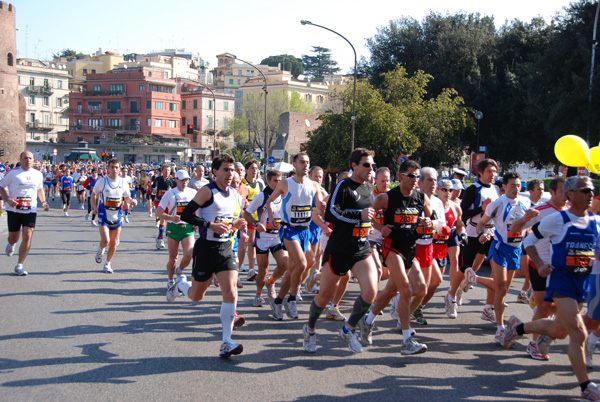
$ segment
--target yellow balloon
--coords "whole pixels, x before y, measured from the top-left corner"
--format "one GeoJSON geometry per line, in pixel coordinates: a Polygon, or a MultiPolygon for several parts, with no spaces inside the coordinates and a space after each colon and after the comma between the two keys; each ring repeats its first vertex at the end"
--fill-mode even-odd
{"type": "Polygon", "coordinates": [[[585,166],[587,170],[589,170],[591,173],[600,174],[600,170],[599,169],[595,169],[594,165],[590,164],[585,166]]]}
{"type": "Polygon", "coordinates": [[[590,164],[590,151],[586,142],[580,137],[573,135],[565,135],[557,140],[554,150],[557,158],[564,165],[573,167],[586,166],[590,164]]]}
{"type": "Polygon", "coordinates": [[[589,168],[587,169],[594,173],[599,174],[600,174],[600,147],[597,146],[595,147],[590,148],[589,153],[590,151],[590,165],[591,169],[589,168]]]}

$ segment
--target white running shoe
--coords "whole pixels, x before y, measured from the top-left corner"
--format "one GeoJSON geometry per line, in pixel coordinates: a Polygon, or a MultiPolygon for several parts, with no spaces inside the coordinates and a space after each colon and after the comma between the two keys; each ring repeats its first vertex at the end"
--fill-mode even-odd
{"type": "Polygon", "coordinates": [[[10,257],[13,255],[16,247],[16,243],[14,244],[8,243],[5,251],[7,256],[10,257]]]}
{"type": "Polygon", "coordinates": [[[65,211],[64,213],[65,214],[63,215],[68,217],[69,216],[68,212],[65,211]]]}
{"type": "Polygon", "coordinates": [[[596,347],[596,345],[590,345],[588,340],[587,342],[587,339],[585,345],[585,350],[586,366],[589,370],[594,368],[593,358],[593,354],[596,347]]]}
{"type": "Polygon", "coordinates": [[[462,306],[462,301],[463,293],[464,293],[462,289],[460,287],[457,291],[456,300],[457,306],[462,306]]]}
{"type": "Polygon", "coordinates": [[[85,216],[85,219],[86,221],[89,220],[90,215],[88,212],[85,216]]]}
{"type": "Polygon", "coordinates": [[[111,267],[111,263],[108,261],[107,261],[104,266],[103,271],[104,273],[111,274],[113,273],[113,271],[111,267]]]}
{"type": "Polygon", "coordinates": [[[81,210],[84,210],[85,209],[84,204],[81,204],[80,207],[81,210]]]}
{"type": "Polygon", "coordinates": [[[466,269],[464,273],[464,278],[460,285],[460,288],[464,291],[462,292],[467,293],[472,287],[472,286],[476,284],[476,275],[474,270],[470,267],[466,268],[466,269]]]}
{"type": "Polygon", "coordinates": [[[358,334],[354,331],[349,330],[344,326],[339,333],[339,337],[348,344],[348,348],[355,353],[360,353],[364,350],[358,338],[358,334]],[[345,329],[349,331],[347,333],[345,329]]]}
{"type": "Polygon", "coordinates": [[[410,355],[424,353],[427,351],[427,344],[422,344],[414,340],[412,336],[402,343],[401,348],[401,354],[406,355],[410,355]]]}
{"type": "Polygon", "coordinates": [[[481,315],[481,319],[485,321],[488,321],[492,323],[496,323],[496,320],[495,313],[493,308],[485,307],[484,308],[481,315]]]}
{"type": "Polygon", "coordinates": [[[286,301],[285,304],[286,312],[287,316],[293,319],[298,319],[298,313],[296,303],[296,301],[286,301]]]}
{"type": "Polygon", "coordinates": [[[257,274],[256,270],[253,268],[251,268],[248,272],[246,279],[246,281],[255,281],[257,274]]]}
{"type": "Polygon", "coordinates": [[[269,284],[268,279],[266,283],[267,294],[269,298],[269,299],[274,300],[277,296],[275,288],[275,284],[269,284]]]}
{"type": "Polygon", "coordinates": [[[456,319],[457,317],[457,302],[451,300],[451,296],[448,292],[447,294],[444,298],[445,304],[445,311],[448,318],[456,319]]]}
{"type": "Polygon", "coordinates": [[[103,258],[103,254],[105,253],[105,248],[103,248],[99,247],[97,253],[95,257],[95,261],[98,263],[101,263],[103,258]]]}
{"type": "Polygon", "coordinates": [[[27,271],[24,270],[23,265],[24,264],[18,264],[14,267],[14,271],[17,276],[26,276],[28,275],[27,271]]]}
{"type": "Polygon", "coordinates": [[[306,351],[310,353],[315,353],[317,348],[316,345],[316,333],[310,334],[308,332],[308,328],[306,323],[303,327],[303,346],[306,351]]]}
{"type": "Polygon", "coordinates": [[[390,305],[390,313],[391,317],[395,320],[399,320],[399,318],[397,310],[397,306],[400,296],[398,292],[392,299],[390,305]]]}
{"type": "Polygon", "coordinates": [[[124,222],[127,223],[129,223],[129,219],[127,215],[124,217],[124,222]]]}
{"type": "Polygon", "coordinates": [[[96,226],[97,228],[98,224],[96,221],[92,220],[91,224],[92,226],[96,226]]]}
{"type": "Polygon", "coordinates": [[[235,343],[231,341],[226,341],[222,343],[220,350],[219,356],[224,358],[228,358],[232,355],[237,355],[241,354],[243,350],[243,346],[241,344],[235,343]]]}
{"type": "Polygon", "coordinates": [[[261,307],[264,305],[265,301],[262,295],[256,295],[253,301],[253,306],[256,307],[261,307]]]}
{"type": "Polygon", "coordinates": [[[182,275],[183,271],[180,267],[181,266],[177,266],[174,271],[174,275],[177,276],[178,276],[182,275]]]}
{"type": "Polygon", "coordinates": [[[243,263],[242,263],[239,269],[240,272],[248,272],[248,270],[243,263]]]}
{"type": "Polygon", "coordinates": [[[270,304],[273,311],[272,318],[279,321],[283,320],[283,304],[276,304],[273,299],[270,304]]]}
{"type": "Polygon", "coordinates": [[[176,297],[180,295],[180,293],[178,289],[178,284],[185,281],[187,279],[185,275],[180,275],[176,280],[169,284],[166,294],[166,298],[168,303],[173,304],[176,298],[176,297]]]}

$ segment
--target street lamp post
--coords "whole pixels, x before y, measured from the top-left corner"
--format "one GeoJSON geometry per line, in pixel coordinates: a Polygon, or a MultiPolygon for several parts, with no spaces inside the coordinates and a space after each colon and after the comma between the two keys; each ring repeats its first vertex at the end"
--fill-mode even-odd
{"type": "Polygon", "coordinates": [[[299,22],[303,25],[310,25],[318,27],[324,29],[333,33],[339,36],[345,40],[351,47],[353,51],[354,55],[354,63],[353,86],[353,101],[352,106],[351,127],[351,153],[354,149],[355,135],[355,122],[356,118],[355,113],[356,93],[357,71],[357,58],[355,48],[349,40],[339,33],[333,30],[323,26],[316,24],[306,20],[302,20],[299,22]]]}
{"type": "MultiPolygon", "coordinates": [[[[268,159],[267,150],[267,138],[268,134],[267,127],[267,99],[268,91],[267,80],[265,76],[261,70],[252,64],[239,58],[236,56],[232,56],[230,57],[252,67],[258,71],[262,77],[264,81],[264,88],[263,86],[264,94],[264,122],[265,126],[264,131],[264,147],[263,164],[265,171],[266,175],[267,157],[268,159]]],[[[250,131],[249,133],[249,141],[250,139],[250,131]]]]}
{"type": "Polygon", "coordinates": [[[595,61],[595,57],[596,49],[598,45],[597,34],[597,28],[600,11],[600,2],[599,2],[596,10],[593,31],[591,61],[589,88],[588,110],[587,133],[587,139],[588,145],[590,142],[590,131],[592,111],[592,96],[594,75],[595,61]]]}

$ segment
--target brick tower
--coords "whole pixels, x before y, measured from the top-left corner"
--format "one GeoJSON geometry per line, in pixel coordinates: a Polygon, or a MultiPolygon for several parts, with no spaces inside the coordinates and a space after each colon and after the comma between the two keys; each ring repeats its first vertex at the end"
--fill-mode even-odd
{"type": "Polygon", "coordinates": [[[11,4],[0,1],[0,154],[3,149],[4,155],[0,157],[0,162],[18,163],[20,153],[25,150],[25,101],[23,97],[18,91],[18,79],[16,65],[16,26],[15,7],[11,4]]]}

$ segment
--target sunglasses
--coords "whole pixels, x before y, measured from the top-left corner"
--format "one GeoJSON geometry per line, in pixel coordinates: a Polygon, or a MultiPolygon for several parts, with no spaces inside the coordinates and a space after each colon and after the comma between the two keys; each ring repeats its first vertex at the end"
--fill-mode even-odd
{"type": "Polygon", "coordinates": [[[365,163],[362,163],[362,166],[366,168],[372,168],[374,170],[376,168],[376,164],[374,163],[372,164],[367,162],[363,162],[365,163]]]}
{"type": "Polygon", "coordinates": [[[576,188],[572,191],[580,191],[584,193],[585,194],[589,194],[593,192],[594,190],[593,188],[587,187],[579,187],[581,188],[576,188]]]}
{"type": "Polygon", "coordinates": [[[454,190],[451,188],[439,188],[440,191],[445,192],[451,192],[454,190]]]}
{"type": "Polygon", "coordinates": [[[418,179],[422,176],[419,174],[407,173],[403,173],[401,174],[411,179],[418,179]]]}

